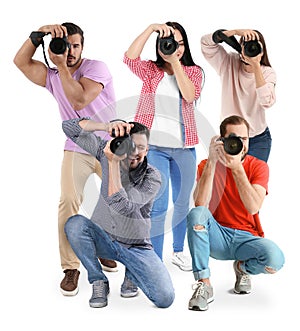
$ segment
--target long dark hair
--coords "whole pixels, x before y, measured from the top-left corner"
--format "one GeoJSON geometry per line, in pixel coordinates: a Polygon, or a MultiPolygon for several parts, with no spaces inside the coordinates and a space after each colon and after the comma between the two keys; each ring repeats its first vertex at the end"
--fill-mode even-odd
{"type": "MultiPolygon", "coordinates": [[[[166,25],[170,26],[173,28],[178,30],[181,34],[183,39],[185,50],[181,59],[180,60],[183,65],[188,66],[194,66],[196,65],[192,57],[189,46],[187,35],[185,30],[179,23],[175,22],[166,22],[166,25]]],[[[163,67],[165,63],[165,62],[161,56],[159,55],[158,50],[159,35],[158,34],[156,41],[156,55],[157,59],[153,62],[159,67],[163,67]]]]}
{"type": "Polygon", "coordinates": [[[262,34],[257,30],[255,30],[259,36],[259,40],[261,43],[263,47],[263,54],[261,59],[260,64],[271,67],[271,66],[268,56],[265,40],[262,34]]]}

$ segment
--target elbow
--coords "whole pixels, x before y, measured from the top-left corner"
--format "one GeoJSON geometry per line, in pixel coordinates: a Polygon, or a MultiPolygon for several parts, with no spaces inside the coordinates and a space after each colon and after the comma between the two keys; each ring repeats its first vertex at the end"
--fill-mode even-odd
{"type": "Polygon", "coordinates": [[[259,205],[253,205],[248,207],[247,210],[251,215],[254,215],[258,213],[261,208],[261,204],[259,205]]]}
{"type": "Polygon", "coordinates": [[[13,60],[14,65],[16,65],[16,67],[22,71],[23,71],[22,68],[23,63],[21,58],[17,55],[16,55],[13,60]]]}
{"type": "Polygon", "coordinates": [[[65,134],[66,134],[66,129],[68,120],[64,120],[62,123],[62,129],[65,134]]]}
{"type": "Polygon", "coordinates": [[[203,200],[204,199],[197,199],[194,201],[195,207],[203,206],[201,207],[208,207],[209,203],[208,202],[203,200]]]}
{"type": "Polygon", "coordinates": [[[85,104],[81,102],[75,102],[77,103],[73,103],[72,106],[75,111],[81,111],[85,106],[85,104]]]}

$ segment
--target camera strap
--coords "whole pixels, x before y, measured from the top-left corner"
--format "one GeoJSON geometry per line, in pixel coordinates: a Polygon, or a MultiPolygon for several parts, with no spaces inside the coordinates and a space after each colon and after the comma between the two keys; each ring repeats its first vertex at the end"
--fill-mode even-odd
{"type": "Polygon", "coordinates": [[[51,68],[48,62],[45,51],[45,47],[43,38],[46,34],[44,32],[38,31],[34,31],[30,34],[29,39],[30,37],[31,41],[36,48],[41,44],[43,49],[43,54],[45,62],[47,65],[49,69],[56,70],[53,68],[51,68]],[[38,40],[39,39],[41,40],[38,40]]]}
{"type": "Polygon", "coordinates": [[[215,43],[219,43],[223,42],[223,41],[234,49],[239,53],[241,53],[242,49],[240,44],[234,36],[229,37],[223,33],[224,29],[220,29],[220,30],[215,31],[212,37],[212,38],[215,43]]]}

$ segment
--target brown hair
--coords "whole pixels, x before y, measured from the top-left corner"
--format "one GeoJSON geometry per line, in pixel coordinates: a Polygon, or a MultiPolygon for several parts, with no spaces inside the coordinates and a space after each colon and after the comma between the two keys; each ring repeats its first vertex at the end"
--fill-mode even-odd
{"type": "Polygon", "coordinates": [[[248,135],[249,133],[249,124],[245,119],[241,117],[236,115],[233,115],[226,118],[221,122],[220,127],[220,133],[221,137],[225,137],[226,132],[227,128],[227,125],[239,125],[243,124],[247,127],[248,135]]]}

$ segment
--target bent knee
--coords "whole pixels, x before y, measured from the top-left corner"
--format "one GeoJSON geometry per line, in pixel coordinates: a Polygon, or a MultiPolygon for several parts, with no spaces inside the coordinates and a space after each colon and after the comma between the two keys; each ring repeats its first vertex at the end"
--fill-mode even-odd
{"type": "Polygon", "coordinates": [[[208,220],[211,216],[211,214],[209,210],[205,207],[200,206],[193,208],[192,208],[187,216],[187,226],[188,224],[189,228],[193,228],[194,230],[199,231],[203,230],[206,226],[208,220]]]}
{"type": "Polygon", "coordinates": [[[170,291],[166,293],[166,291],[163,292],[165,293],[161,293],[158,298],[156,298],[155,302],[154,300],[154,304],[159,308],[167,308],[173,304],[175,298],[175,294],[174,291],[170,291]]]}
{"type": "Polygon", "coordinates": [[[77,233],[81,232],[80,231],[83,227],[85,223],[85,218],[84,218],[80,215],[74,215],[70,217],[69,217],[65,224],[64,228],[65,232],[68,237],[73,236],[77,233]]]}

